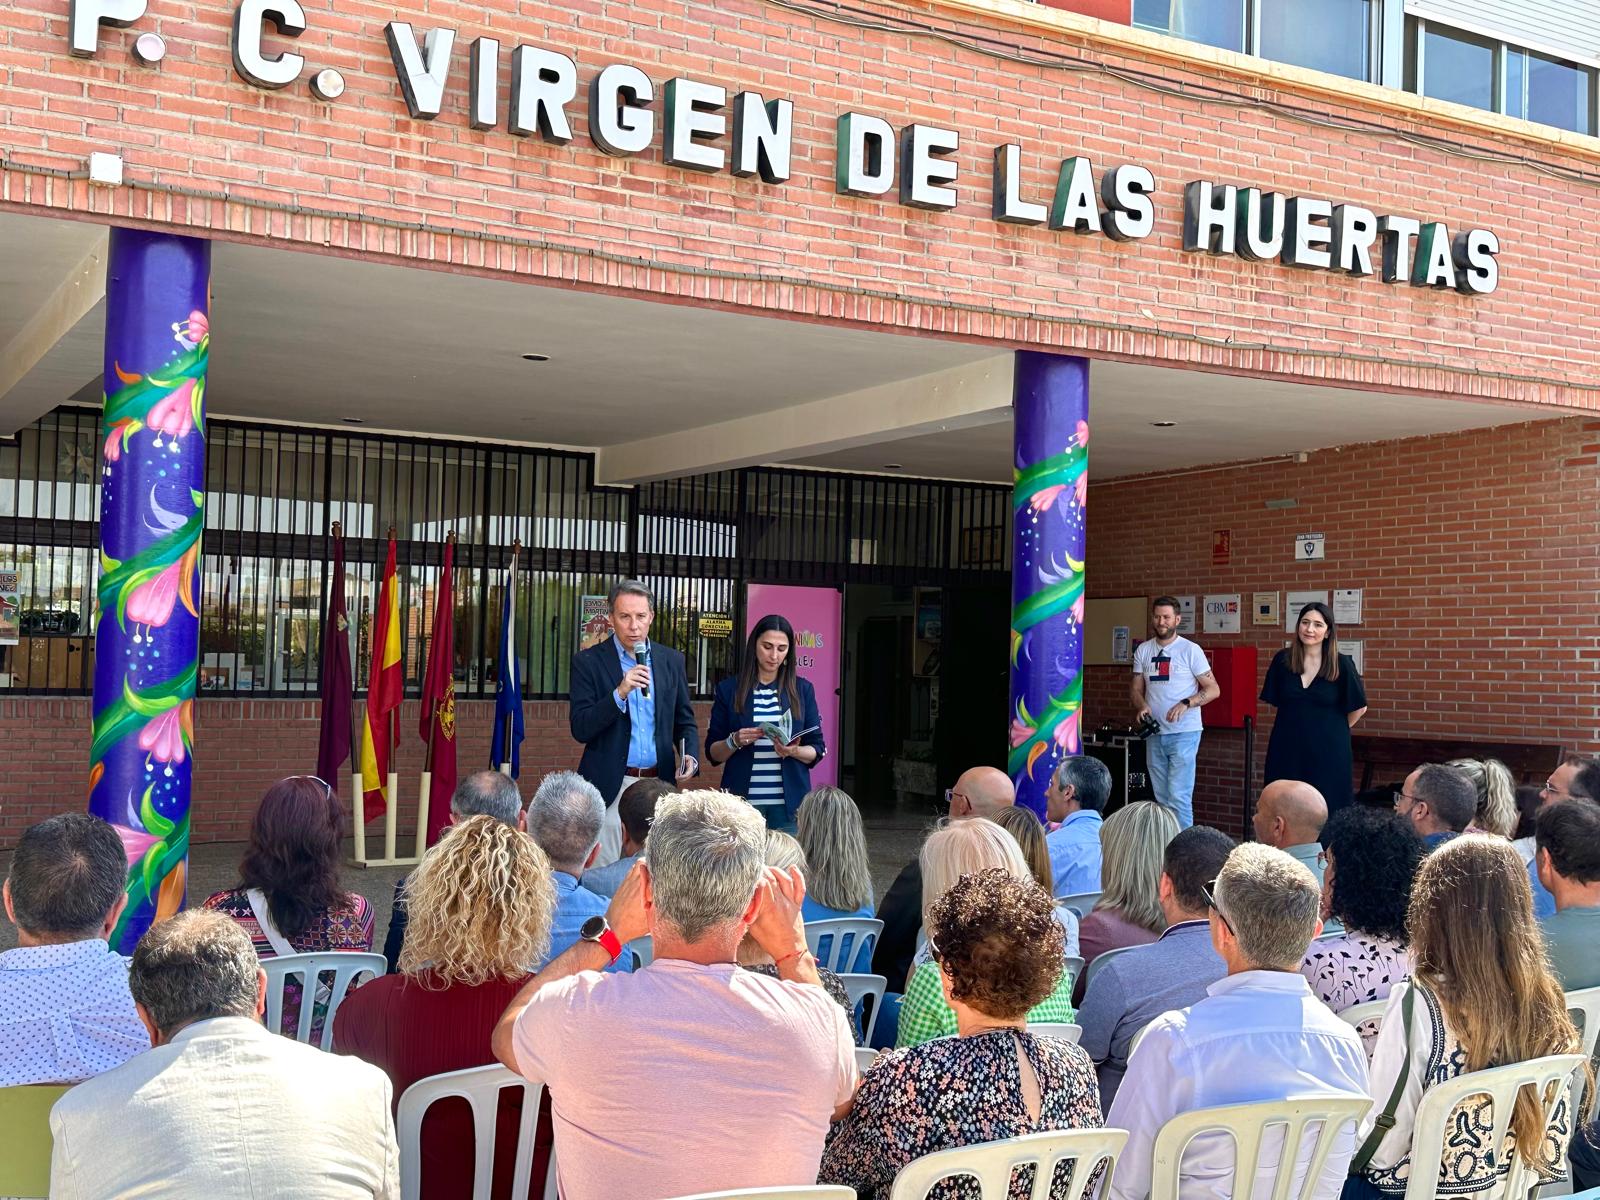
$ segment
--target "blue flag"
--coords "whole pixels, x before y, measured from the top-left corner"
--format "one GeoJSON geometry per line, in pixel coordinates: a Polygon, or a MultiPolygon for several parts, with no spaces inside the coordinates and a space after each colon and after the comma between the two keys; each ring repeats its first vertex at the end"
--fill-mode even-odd
{"type": "Polygon", "coordinates": [[[524,736],[524,720],[520,671],[516,652],[515,613],[516,568],[514,563],[507,569],[497,678],[496,706],[490,765],[491,769],[498,769],[509,760],[511,777],[520,777],[520,746],[524,736]]]}

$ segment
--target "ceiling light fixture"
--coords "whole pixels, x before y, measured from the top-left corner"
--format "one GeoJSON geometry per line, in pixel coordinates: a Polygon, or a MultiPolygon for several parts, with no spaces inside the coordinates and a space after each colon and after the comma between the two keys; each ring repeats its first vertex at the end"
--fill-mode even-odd
{"type": "Polygon", "coordinates": [[[883,463],[883,469],[888,470],[899,470],[903,469],[903,464],[897,463],[883,463]]]}
{"type": "Polygon", "coordinates": [[[356,417],[346,416],[340,418],[343,423],[354,425],[365,424],[364,419],[356,417]]]}
{"type": "Polygon", "coordinates": [[[1176,425],[1176,421],[1166,420],[1149,422],[1153,427],[1160,428],[1170,428],[1176,425]]]}
{"type": "Polygon", "coordinates": [[[520,356],[524,361],[540,363],[549,361],[549,355],[538,353],[525,353],[520,356]]]}

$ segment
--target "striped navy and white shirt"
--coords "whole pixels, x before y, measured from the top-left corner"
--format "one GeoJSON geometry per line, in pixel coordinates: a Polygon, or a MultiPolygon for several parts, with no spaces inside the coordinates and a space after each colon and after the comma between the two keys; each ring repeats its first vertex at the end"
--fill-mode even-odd
{"type": "MultiPolygon", "coordinates": [[[[782,760],[775,751],[771,740],[764,737],[751,744],[754,759],[746,797],[752,805],[784,805],[784,791],[782,775],[782,760]]],[[[775,687],[758,685],[752,689],[752,712],[755,724],[777,723],[786,709],[775,687]]]]}

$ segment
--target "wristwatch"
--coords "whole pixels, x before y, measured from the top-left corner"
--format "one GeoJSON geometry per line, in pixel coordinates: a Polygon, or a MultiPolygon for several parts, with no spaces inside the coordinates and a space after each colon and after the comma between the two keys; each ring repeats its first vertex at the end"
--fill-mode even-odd
{"type": "Polygon", "coordinates": [[[585,941],[597,943],[610,955],[611,962],[615,963],[620,957],[623,951],[623,945],[609,925],[604,915],[596,915],[586,920],[580,930],[580,938],[585,941]]]}

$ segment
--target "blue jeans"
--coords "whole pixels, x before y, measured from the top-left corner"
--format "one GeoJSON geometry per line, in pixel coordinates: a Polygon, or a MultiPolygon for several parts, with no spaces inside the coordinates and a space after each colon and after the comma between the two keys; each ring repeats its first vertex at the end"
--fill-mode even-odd
{"type": "Polygon", "coordinates": [[[1154,734],[1146,740],[1147,766],[1156,800],[1175,814],[1182,829],[1193,825],[1193,808],[1192,799],[1197,751],[1201,738],[1201,731],[1154,734]]]}

